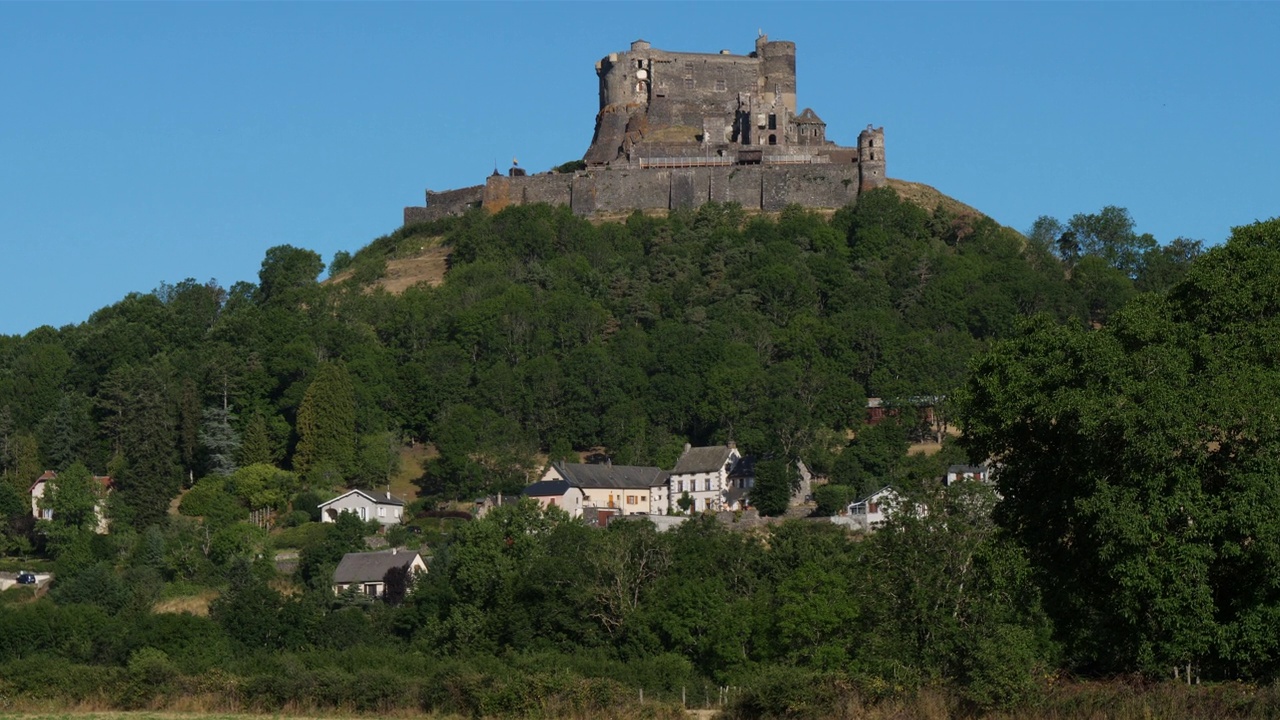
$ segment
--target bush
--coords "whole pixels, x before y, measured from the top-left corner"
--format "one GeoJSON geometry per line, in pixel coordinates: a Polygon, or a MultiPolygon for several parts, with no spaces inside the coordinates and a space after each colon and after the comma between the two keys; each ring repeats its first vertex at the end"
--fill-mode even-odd
{"type": "Polygon", "coordinates": [[[814,499],[817,505],[816,514],[830,516],[840,514],[852,502],[858,498],[858,493],[856,488],[847,485],[830,484],[814,488],[814,499]]]}

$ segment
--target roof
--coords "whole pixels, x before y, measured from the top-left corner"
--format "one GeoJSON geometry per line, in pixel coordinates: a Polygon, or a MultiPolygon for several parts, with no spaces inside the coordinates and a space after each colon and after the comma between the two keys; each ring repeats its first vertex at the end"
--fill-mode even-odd
{"type": "MultiPolygon", "coordinates": [[[[46,470],[30,487],[28,493],[33,492],[38,485],[56,479],[58,472],[51,470],[46,470]]],[[[93,475],[93,480],[98,483],[105,489],[111,489],[114,485],[114,480],[109,476],[99,476],[93,475]]]]}
{"type": "Polygon", "coordinates": [[[729,474],[732,477],[753,477],[754,473],[756,460],[753,456],[741,456],[732,468],[729,474]]]}
{"type": "Polygon", "coordinates": [[[690,448],[681,455],[671,473],[678,474],[720,471],[724,466],[734,449],[726,445],[690,448]]]}
{"type": "Polygon", "coordinates": [[[947,469],[947,474],[981,474],[987,472],[987,468],[985,466],[963,465],[958,464],[949,466],[947,469]]]}
{"type": "Polygon", "coordinates": [[[555,463],[553,466],[569,485],[577,487],[606,488],[649,488],[665,484],[669,474],[657,467],[641,466],[629,466],[606,464],[587,464],[555,463]]]}
{"type": "Polygon", "coordinates": [[[322,508],[350,495],[357,494],[374,503],[382,505],[405,506],[405,501],[393,496],[389,493],[377,494],[373,494],[357,489],[352,489],[336,497],[321,503],[318,506],[322,508]]]}
{"type": "Polygon", "coordinates": [[[795,121],[800,124],[825,124],[811,108],[806,108],[796,117],[795,121]]]}
{"type": "Polygon", "coordinates": [[[525,496],[536,497],[561,497],[574,487],[564,480],[546,480],[533,483],[526,487],[522,491],[525,496]]]}
{"type": "Polygon", "coordinates": [[[392,550],[345,554],[334,572],[333,583],[381,582],[387,571],[393,568],[408,568],[419,554],[408,550],[392,550]]]}
{"type": "Polygon", "coordinates": [[[867,503],[869,502],[888,495],[898,496],[897,491],[891,486],[886,486],[850,504],[850,506],[867,503]]]}

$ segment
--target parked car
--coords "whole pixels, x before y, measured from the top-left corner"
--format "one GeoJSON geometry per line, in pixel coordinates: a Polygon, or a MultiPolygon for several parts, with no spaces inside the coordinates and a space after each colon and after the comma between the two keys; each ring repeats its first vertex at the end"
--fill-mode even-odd
{"type": "Polygon", "coordinates": [[[33,585],[37,583],[37,578],[35,574],[29,571],[23,571],[18,574],[16,581],[19,584],[33,585]]]}

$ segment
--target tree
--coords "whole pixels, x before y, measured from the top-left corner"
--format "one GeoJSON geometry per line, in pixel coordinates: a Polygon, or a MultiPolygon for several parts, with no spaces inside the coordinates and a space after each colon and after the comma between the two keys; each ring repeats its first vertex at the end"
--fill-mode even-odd
{"type": "Polygon", "coordinates": [[[225,476],[234,473],[238,467],[235,460],[241,443],[233,425],[235,417],[227,406],[215,406],[204,409],[199,435],[200,442],[208,452],[210,469],[213,474],[225,476]]]}
{"type": "Polygon", "coordinates": [[[176,448],[176,420],[173,406],[169,399],[166,379],[157,368],[145,367],[127,372],[119,431],[120,450],[124,463],[119,482],[120,497],[132,512],[135,528],[142,529],[161,521],[166,515],[169,502],[180,491],[181,479],[176,448]]]}
{"type": "Polygon", "coordinates": [[[791,495],[799,485],[799,476],[794,467],[787,461],[774,459],[775,460],[761,460],[755,464],[755,482],[750,494],[750,502],[763,516],[775,516],[785,513],[789,505],[791,495]]]}
{"type": "Polygon", "coordinates": [[[259,272],[259,299],[264,304],[286,304],[302,300],[307,290],[314,288],[318,277],[325,267],[320,255],[312,251],[298,248],[288,245],[270,247],[266,253],[259,272]]]}
{"type": "Polygon", "coordinates": [[[48,483],[45,496],[42,501],[42,508],[51,510],[54,525],[64,528],[93,532],[98,524],[98,511],[101,500],[102,488],[96,483],[91,472],[82,463],[74,463],[48,483]]]}
{"type": "Polygon", "coordinates": [[[278,462],[282,456],[277,445],[273,440],[265,417],[261,412],[255,411],[250,417],[241,437],[236,457],[240,465],[267,464],[278,462]]]}
{"type": "Polygon", "coordinates": [[[1280,367],[1273,349],[1280,335],[1280,293],[1273,272],[1280,260],[1280,219],[1234,229],[1228,243],[1200,257],[1166,296],[1140,295],[1097,332],[1037,319],[977,361],[960,403],[969,457],[993,457],[999,462],[997,520],[1026,550],[1074,667],[1167,674],[1171,666],[1195,666],[1198,673],[1220,677],[1272,677],[1280,667],[1280,641],[1258,630],[1272,617],[1280,595],[1263,569],[1280,560],[1280,521],[1267,508],[1280,506],[1280,431],[1273,419],[1275,397],[1280,391],[1280,367]]]}
{"type": "Polygon", "coordinates": [[[317,369],[298,410],[297,427],[299,442],[294,458],[294,468],[304,474],[317,467],[330,466],[345,475],[353,467],[356,448],[356,409],[353,385],[345,367],[339,363],[323,363],[317,369]]]}

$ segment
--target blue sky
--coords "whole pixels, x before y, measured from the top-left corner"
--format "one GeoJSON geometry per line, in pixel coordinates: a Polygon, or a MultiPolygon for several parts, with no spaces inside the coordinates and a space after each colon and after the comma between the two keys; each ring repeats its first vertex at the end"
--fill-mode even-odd
{"type": "Polygon", "coordinates": [[[1181,236],[1221,243],[1232,226],[1280,215],[1280,3],[819,3],[618,3],[549,3],[0,3],[0,335],[77,323],[127,294],[182,280],[254,281],[266,248],[283,243],[314,249],[328,262],[337,250],[353,251],[398,227],[404,205],[422,204],[423,192],[475,184],[514,156],[533,172],[580,157],[590,141],[597,104],[594,62],[639,37],[668,50],[749,52],[758,30],[798,44],[798,104],[811,107],[828,123],[828,138],[850,145],[866,124],[884,125],[889,176],[929,184],[1015,228],[1025,229],[1042,213],[1065,218],[1112,204],[1129,208],[1139,227],[1164,243],[1181,236]]]}

